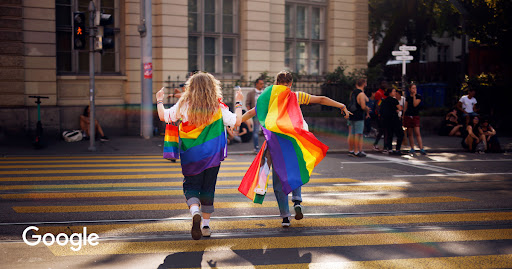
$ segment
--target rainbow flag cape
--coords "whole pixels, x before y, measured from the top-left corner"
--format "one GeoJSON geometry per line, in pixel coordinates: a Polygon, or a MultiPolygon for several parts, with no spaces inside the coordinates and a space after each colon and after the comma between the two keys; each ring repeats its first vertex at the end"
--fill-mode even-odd
{"type": "MultiPolygon", "coordinates": [[[[274,171],[282,182],[284,192],[288,194],[293,190],[308,182],[311,174],[313,170],[325,156],[328,149],[328,147],[322,143],[311,133],[303,129],[303,117],[295,93],[285,86],[279,85],[271,85],[265,89],[258,99],[256,106],[257,118],[261,124],[266,141],[266,147],[261,147],[260,154],[265,150],[269,151],[274,171]]],[[[239,191],[254,201],[256,200],[250,195],[252,186],[257,186],[252,182],[260,180],[255,175],[259,174],[254,171],[258,166],[251,166],[240,184],[239,191]]]]}
{"type": "Polygon", "coordinates": [[[179,125],[176,123],[167,123],[166,126],[164,141],[163,156],[166,159],[179,159],[179,125]]]}
{"type": "MultiPolygon", "coordinates": [[[[179,151],[181,159],[182,173],[186,176],[191,176],[196,175],[209,168],[217,166],[224,160],[227,155],[227,142],[221,109],[219,108],[212,118],[209,124],[198,127],[187,122],[180,124],[178,133],[179,135],[179,141],[181,145],[179,151]]],[[[174,137],[170,135],[168,145],[175,146],[179,145],[174,137]]],[[[171,133],[175,135],[177,133],[171,133]]],[[[171,151],[174,153],[174,149],[171,151]]]]}

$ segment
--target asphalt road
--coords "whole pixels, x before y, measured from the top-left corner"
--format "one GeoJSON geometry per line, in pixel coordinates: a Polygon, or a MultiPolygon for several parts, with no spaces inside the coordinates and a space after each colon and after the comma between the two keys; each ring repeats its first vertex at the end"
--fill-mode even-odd
{"type": "Polygon", "coordinates": [[[329,154],[315,170],[310,182],[302,188],[306,217],[299,221],[292,219],[290,228],[283,228],[271,186],[263,204],[257,206],[237,191],[238,184],[255,155],[230,155],[220,168],[215,201],[216,210],[211,221],[212,237],[194,241],[190,235],[191,220],[182,195],[180,166],[156,156],[133,156],[13,157],[0,159],[0,249],[2,256],[2,268],[197,268],[201,267],[282,268],[512,268],[512,156],[505,154],[432,153],[426,156],[389,156],[373,152],[366,158],[356,158],[341,154],[329,154]],[[28,232],[28,236],[82,233],[84,228],[99,235],[99,245],[81,245],[79,251],[72,251],[72,244],[47,246],[41,243],[31,247],[22,240],[22,233],[28,226],[36,226],[40,230],[28,232]]]}

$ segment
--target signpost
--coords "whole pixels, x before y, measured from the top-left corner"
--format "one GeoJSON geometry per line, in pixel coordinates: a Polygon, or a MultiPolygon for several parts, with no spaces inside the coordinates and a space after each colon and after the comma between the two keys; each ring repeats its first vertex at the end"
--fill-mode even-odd
{"type": "Polygon", "coordinates": [[[418,47],[414,46],[409,46],[404,45],[400,46],[398,51],[392,51],[392,56],[396,56],[396,60],[398,60],[402,61],[402,90],[405,91],[405,85],[406,65],[406,61],[411,61],[415,58],[412,56],[410,56],[410,52],[408,51],[416,51],[418,47]]]}

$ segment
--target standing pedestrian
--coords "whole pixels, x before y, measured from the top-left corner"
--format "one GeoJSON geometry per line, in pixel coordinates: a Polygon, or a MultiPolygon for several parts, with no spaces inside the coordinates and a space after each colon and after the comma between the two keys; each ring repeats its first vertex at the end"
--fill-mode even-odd
{"type": "Polygon", "coordinates": [[[349,151],[349,156],[366,157],[366,153],[362,150],[363,142],[364,119],[369,109],[366,105],[368,98],[364,92],[364,88],[367,84],[365,78],[359,78],[356,83],[356,89],[353,90],[350,96],[350,102],[349,109],[352,113],[348,121],[349,131],[348,137],[349,151]]]}
{"type": "Polygon", "coordinates": [[[411,148],[409,152],[411,154],[415,154],[414,143],[414,135],[416,138],[416,140],[420,149],[420,153],[423,155],[427,154],[424,149],[420,129],[420,119],[419,112],[421,107],[422,97],[417,92],[417,87],[415,84],[411,84],[409,90],[409,95],[406,99],[405,106],[404,110],[405,110],[404,126],[407,128],[407,132],[409,143],[411,148]]]}
{"type": "Polygon", "coordinates": [[[209,224],[211,215],[214,211],[214,199],[215,187],[221,161],[226,157],[227,152],[226,131],[225,126],[237,128],[241,124],[243,95],[240,90],[236,94],[235,113],[230,112],[228,107],[221,102],[222,98],[220,83],[212,74],[199,72],[191,76],[186,83],[185,91],[176,104],[169,109],[165,109],[163,104],[164,92],[164,87],[156,94],[158,115],[161,121],[174,122],[181,118],[181,122],[179,127],[181,167],[184,176],[183,187],[185,197],[193,220],[191,233],[193,240],[197,240],[204,236],[208,238],[211,234],[209,224]]]}
{"type": "MultiPolygon", "coordinates": [[[[246,105],[247,111],[248,111],[256,106],[256,101],[263,91],[264,87],[264,81],[262,78],[258,78],[254,83],[254,89],[247,94],[246,101],[246,105]]],[[[253,132],[252,132],[254,148],[254,153],[257,153],[259,149],[259,140],[258,142],[259,134],[261,127],[259,121],[255,118],[254,117],[253,124],[253,132]]]]}
{"type": "Polygon", "coordinates": [[[369,109],[366,114],[364,126],[365,128],[365,136],[370,136],[375,134],[375,129],[373,128],[374,124],[373,124],[376,120],[376,114],[375,107],[376,109],[375,91],[374,89],[370,89],[366,91],[367,98],[368,96],[368,102],[367,100],[366,104],[369,109]]]}
{"type": "Polygon", "coordinates": [[[377,135],[376,135],[373,147],[375,151],[380,151],[379,147],[378,146],[380,140],[385,133],[385,127],[384,127],[381,115],[380,110],[382,103],[386,97],[385,94],[386,90],[390,87],[387,81],[381,81],[379,90],[375,93],[375,97],[376,105],[375,111],[377,118],[377,135]]]}
{"type": "Polygon", "coordinates": [[[403,108],[399,105],[399,101],[395,98],[396,92],[395,88],[390,88],[385,92],[386,98],[382,104],[381,111],[382,115],[383,123],[386,128],[385,133],[385,143],[384,150],[387,150],[390,154],[397,155],[401,155],[401,146],[404,134],[401,122],[398,116],[398,112],[403,108]],[[394,135],[397,137],[396,150],[392,152],[392,144],[394,135]]]}
{"type": "MultiPolygon", "coordinates": [[[[308,131],[308,126],[303,117],[299,105],[320,104],[339,108],[346,119],[351,114],[343,104],[324,96],[316,96],[301,92],[292,92],[293,77],[288,71],[282,71],[277,74],[275,83],[265,89],[257,101],[256,110],[253,108],[243,115],[243,121],[255,116],[260,121],[266,140],[241,183],[239,189],[244,195],[256,202],[262,202],[265,191],[257,190],[254,181],[258,181],[260,175],[258,171],[266,163],[272,165],[272,176],[274,193],[276,197],[282,219],[282,227],[289,227],[291,214],[289,209],[288,194],[292,191],[292,202],[294,203],[295,219],[299,220],[303,218],[303,210],[301,192],[301,185],[308,182],[313,169],[325,156],[328,147],[316,139],[313,134],[308,131]],[[251,169],[255,168],[256,172],[251,169]]],[[[266,181],[259,186],[266,188],[266,181]]]]}

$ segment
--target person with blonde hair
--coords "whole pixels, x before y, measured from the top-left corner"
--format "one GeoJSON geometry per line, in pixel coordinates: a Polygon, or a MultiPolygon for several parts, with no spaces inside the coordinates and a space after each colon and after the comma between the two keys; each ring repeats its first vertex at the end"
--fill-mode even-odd
{"type": "Polygon", "coordinates": [[[186,82],[184,92],[176,104],[169,109],[165,109],[163,104],[164,88],[156,93],[157,109],[160,120],[169,123],[181,120],[179,127],[179,150],[181,161],[182,172],[184,176],[183,189],[187,204],[192,215],[193,220],[191,233],[193,240],[198,240],[203,236],[208,237],[212,234],[209,225],[211,215],[214,211],[214,192],[221,161],[223,161],[227,154],[226,126],[230,128],[238,128],[241,123],[243,94],[239,90],[236,95],[235,113],[230,112],[228,107],[223,103],[220,83],[212,74],[200,72],[193,75],[186,82]]]}

